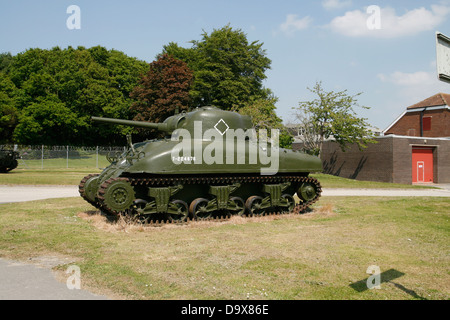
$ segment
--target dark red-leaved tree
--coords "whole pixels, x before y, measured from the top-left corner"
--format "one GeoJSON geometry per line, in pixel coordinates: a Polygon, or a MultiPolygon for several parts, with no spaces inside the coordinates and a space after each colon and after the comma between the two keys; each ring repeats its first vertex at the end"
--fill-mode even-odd
{"type": "Polygon", "coordinates": [[[130,93],[130,97],[137,100],[131,105],[131,110],[134,115],[134,120],[141,121],[158,122],[162,122],[168,117],[174,114],[177,107],[180,112],[188,109],[190,99],[189,92],[193,79],[193,73],[188,67],[186,63],[167,54],[161,54],[154,62],[150,63],[150,67],[147,73],[142,76],[137,87],[130,93]]]}

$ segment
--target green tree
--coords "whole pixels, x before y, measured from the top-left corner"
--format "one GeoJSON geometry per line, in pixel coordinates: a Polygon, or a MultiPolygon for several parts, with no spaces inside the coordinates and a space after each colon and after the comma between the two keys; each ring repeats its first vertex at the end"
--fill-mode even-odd
{"type": "Polygon", "coordinates": [[[13,59],[13,57],[10,52],[6,53],[1,53],[0,56],[0,72],[7,72],[11,63],[12,63],[13,59]]]}
{"type": "Polygon", "coordinates": [[[238,110],[239,114],[248,115],[252,117],[253,125],[257,128],[266,129],[270,138],[271,135],[270,130],[275,129],[279,130],[279,146],[283,148],[291,149],[292,147],[293,138],[288,132],[285,127],[282,123],[282,119],[278,117],[275,111],[276,109],[275,103],[277,102],[277,98],[272,97],[265,99],[261,98],[252,100],[238,110]]]}
{"type": "Polygon", "coordinates": [[[98,46],[87,49],[83,47],[62,49],[57,47],[50,50],[30,49],[13,57],[0,56],[0,63],[6,59],[5,66],[5,72],[17,89],[17,93],[14,97],[14,105],[20,115],[14,133],[15,142],[24,144],[35,143],[41,143],[54,144],[86,145],[107,144],[116,144],[125,142],[122,134],[131,130],[120,126],[92,125],[90,119],[91,115],[100,116],[131,119],[130,107],[133,102],[129,95],[131,91],[138,83],[139,75],[147,70],[148,64],[135,58],[128,57],[124,53],[114,50],[109,50],[98,46]],[[45,136],[38,134],[37,130],[45,132],[45,136]]]}
{"type": "Polygon", "coordinates": [[[220,29],[215,29],[209,34],[204,32],[200,41],[192,40],[192,48],[183,48],[174,43],[164,46],[163,52],[185,61],[194,72],[194,83],[190,92],[193,106],[213,105],[229,111],[234,107],[242,107],[252,100],[260,98],[267,98],[271,91],[264,88],[262,82],[266,78],[265,71],[270,68],[271,60],[266,57],[266,51],[262,48],[263,44],[257,41],[249,42],[245,33],[241,29],[234,30],[228,25],[220,29]]]}
{"type": "Polygon", "coordinates": [[[31,144],[62,145],[67,144],[67,137],[75,133],[79,130],[80,123],[75,115],[65,104],[61,102],[55,97],[47,97],[38,102],[33,102],[24,109],[20,118],[20,122],[17,126],[14,133],[15,137],[18,141],[26,141],[31,144]]]}
{"type": "Polygon", "coordinates": [[[17,107],[17,98],[19,94],[19,90],[15,86],[14,84],[6,74],[0,71],[0,143],[7,143],[12,141],[12,137],[14,129],[18,122],[19,114],[17,107]]]}
{"type": "Polygon", "coordinates": [[[318,97],[313,100],[300,102],[298,108],[295,108],[297,117],[304,126],[303,130],[304,142],[307,142],[306,138],[315,141],[313,145],[307,146],[320,156],[322,152],[323,144],[326,139],[332,138],[340,147],[344,151],[352,144],[357,144],[360,150],[366,148],[367,144],[376,142],[373,138],[373,133],[368,129],[369,125],[366,118],[358,117],[353,107],[360,107],[364,109],[369,109],[369,107],[359,105],[357,98],[361,93],[353,95],[349,95],[346,90],[337,92],[331,91],[328,92],[323,89],[322,82],[316,82],[315,86],[309,90],[318,97]]]}

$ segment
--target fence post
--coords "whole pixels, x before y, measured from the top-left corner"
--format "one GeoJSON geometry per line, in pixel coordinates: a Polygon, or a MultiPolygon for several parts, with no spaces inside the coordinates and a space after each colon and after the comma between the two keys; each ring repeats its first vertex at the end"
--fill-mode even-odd
{"type": "Polygon", "coordinates": [[[96,146],[96,166],[98,170],[99,166],[98,161],[99,159],[99,148],[100,147],[96,146]]]}
{"type": "Polygon", "coordinates": [[[41,169],[45,168],[44,167],[44,145],[42,145],[41,148],[41,169]]]}
{"type": "Polygon", "coordinates": [[[69,147],[67,144],[66,148],[67,146],[67,170],[69,167],[69,147]]]}

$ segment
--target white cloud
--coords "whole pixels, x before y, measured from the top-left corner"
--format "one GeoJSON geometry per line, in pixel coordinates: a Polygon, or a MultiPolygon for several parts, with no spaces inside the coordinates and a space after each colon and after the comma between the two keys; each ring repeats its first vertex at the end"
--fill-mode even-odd
{"type": "Polygon", "coordinates": [[[396,86],[397,90],[397,95],[404,103],[404,108],[434,95],[440,92],[448,92],[448,84],[438,80],[436,71],[432,72],[420,71],[409,73],[397,71],[387,75],[383,74],[378,74],[377,77],[383,82],[396,86]]]}
{"type": "Polygon", "coordinates": [[[300,19],[297,14],[288,14],[286,18],[286,21],[280,25],[280,30],[284,32],[284,33],[288,35],[292,35],[294,32],[308,28],[313,19],[308,16],[304,17],[300,19]]]}
{"type": "MultiPolygon", "coordinates": [[[[347,12],[342,16],[337,17],[332,20],[328,26],[335,32],[346,36],[355,37],[368,37],[391,38],[417,34],[423,31],[433,30],[445,20],[450,11],[450,7],[442,5],[431,5],[430,11],[423,7],[408,11],[402,15],[397,15],[395,9],[388,7],[382,8],[376,13],[370,9],[369,12],[357,10],[347,12]],[[372,23],[375,14],[378,14],[380,24],[378,28],[370,28],[368,24],[372,23]]],[[[372,8],[378,6],[371,6],[372,8]]]]}
{"type": "Polygon", "coordinates": [[[323,1],[322,2],[322,6],[327,10],[339,9],[344,7],[349,6],[353,3],[352,2],[351,0],[342,0],[344,1],[338,0],[325,0],[323,1]]]}
{"type": "Polygon", "coordinates": [[[383,82],[387,82],[392,83],[396,85],[403,86],[414,86],[429,85],[435,83],[436,77],[433,73],[429,72],[422,71],[411,73],[406,73],[397,71],[388,75],[380,74],[377,75],[379,79],[383,82]]]}

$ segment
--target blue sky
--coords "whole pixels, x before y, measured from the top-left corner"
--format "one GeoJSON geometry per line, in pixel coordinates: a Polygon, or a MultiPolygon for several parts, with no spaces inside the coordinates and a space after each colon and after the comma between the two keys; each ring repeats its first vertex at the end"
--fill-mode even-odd
{"type": "Polygon", "coordinates": [[[288,0],[271,1],[261,0],[220,0],[112,1],[98,0],[94,1],[74,0],[7,1],[2,0],[0,10],[0,52],[10,52],[16,54],[30,48],[44,48],[78,46],[90,47],[98,45],[122,51],[128,55],[150,62],[162,51],[162,46],[172,41],[189,48],[191,40],[200,40],[203,31],[209,32],[227,25],[245,32],[249,40],[262,42],[268,56],[272,61],[271,69],[266,73],[268,77],[264,83],[278,97],[277,112],[285,122],[293,121],[292,107],[296,107],[299,101],[309,100],[313,97],[306,87],[313,87],[316,81],[322,81],[325,90],[347,90],[351,94],[362,93],[358,101],[371,110],[357,109],[358,114],[367,118],[372,125],[384,129],[407,107],[439,92],[450,93],[450,85],[437,80],[435,37],[436,30],[450,36],[450,0],[423,1],[407,0],[372,0],[368,1],[346,0],[326,0],[310,1],[288,0]],[[80,29],[67,29],[66,20],[72,15],[66,11],[71,4],[80,7],[80,29]]]}

